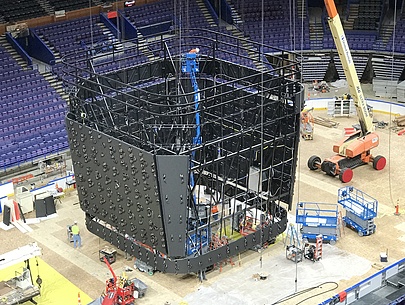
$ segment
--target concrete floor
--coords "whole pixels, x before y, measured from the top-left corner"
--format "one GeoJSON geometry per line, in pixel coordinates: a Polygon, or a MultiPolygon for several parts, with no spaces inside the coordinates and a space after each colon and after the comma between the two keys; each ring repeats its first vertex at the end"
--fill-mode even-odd
{"type": "MultiPolygon", "coordinates": [[[[200,283],[195,276],[156,273],[152,276],[137,271],[127,272],[129,277],[137,277],[149,286],[146,296],[135,303],[144,305],[183,304],[273,304],[282,298],[295,292],[312,287],[314,289],[295,298],[278,304],[296,304],[302,300],[319,293],[325,293],[300,303],[306,305],[315,304],[358,282],[362,279],[378,271],[372,264],[388,265],[404,257],[405,241],[405,208],[399,216],[394,215],[396,202],[405,207],[405,164],[401,157],[405,147],[405,137],[399,137],[388,128],[376,130],[380,136],[380,146],[373,151],[374,155],[380,154],[387,158],[387,166],[383,171],[377,172],[370,166],[363,166],[354,170],[354,177],[350,184],[379,200],[378,216],[375,221],[377,229],[375,234],[365,237],[359,237],[357,233],[347,228],[335,246],[325,245],[323,259],[315,263],[305,260],[297,265],[285,258],[285,251],[282,235],[277,243],[260,252],[248,251],[219,268],[214,270],[207,275],[207,281],[200,283]],[[379,254],[388,250],[388,263],[380,263],[379,254]],[[257,281],[252,277],[258,273],[267,275],[267,279],[257,281]],[[338,287],[333,283],[324,282],[337,282],[338,287]]],[[[92,298],[97,298],[104,289],[105,280],[111,276],[104,264],[99,261],[99,252],[107,243],[87,231],[84,225],[84,215],[79,206],[76,191],[70,191],[57,206],[57,217],[30,226],[34,231],[24,234],[15,229],[0,232],[1,254],[36,240],[43,250],[43,259],[92,298]],[[67,238],[66,226],[72,223],[77,219],[82,229],[82,249],[74,250],[67,238]]],[[[314,141],[302,141],[299,150],[299,160],[295,188],[294,203],[301,201],[336,203],[338,189],[344,185],[337,179],[316,171],[310,171],[307,166],[307,160],[313,154],[319,155],[322,159],[332,155],[332,144],[343,137],[343,128],[357,123],[357,118],[335,118],[341,124],[335,129],[315,125],[314,141]]],[[[118,260],[112,266],[118,275],[126,266],[133,267],[133,261],[125,259],[124,254],[118,250],[118,260]]],[[[390,115],[375,113],[374,117],[389,123],[392,119],[390,115]]],[[[326,116],[326,110],[315,111],[314,115],[326,116]]],[[[330,95],[339,95],[342,90],[330,92],[330,95]]],[[[365,90],[366,97],[373,97],[370,92],[365,90]]],[[[291,218],[295,219],[294,208],[291,212],[291,218]]],[[[316,95],[322,97],[327,95],[316,95]]]]}

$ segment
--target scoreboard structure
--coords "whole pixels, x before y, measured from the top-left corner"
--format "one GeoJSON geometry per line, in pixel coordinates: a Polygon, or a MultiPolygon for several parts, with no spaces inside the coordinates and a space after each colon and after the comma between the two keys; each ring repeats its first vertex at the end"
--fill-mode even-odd
{"type": "MultiPolygon", "coordinates": [[[[244,42],[235,39],[231,45],[227,35],[201,30],[197,40],[195,33],[158,39],[150,46],[155,58],[129,65],[129,58],[114,54],[75,54],[64,59],[65,83],[70,93],[70,110],[66,118],[66,123],[81,209],[85,212],[87,229],[133,257],[148,269],[171,273],[185,273],[202,272],[211,266],[249,249],[258,249],[275,240],[276,236],[285,231],[287,224],[287,210],[291,208],[295,176],[300,127],[300,113],[303,107],[303,87],[299,82],[299,64],[295,54],[250,42],[263,54],[255,59],[250,58],[244,42]],[[187,71],[181,69],[186,53],[198,47],[198,72],[193,76],[187,71]],[[115,55],[114,63],[123,68],[107,73],[97,73],[93,63],[106,59],[115,55]],[[267,60],[263,53],[272,53],[272,65],[267,60]],[[200,141],[195,141],[197,132],[200,141]]],[[[139,45],[133,44],[135,50],[126,54],[140,54],[139,45]]]]}

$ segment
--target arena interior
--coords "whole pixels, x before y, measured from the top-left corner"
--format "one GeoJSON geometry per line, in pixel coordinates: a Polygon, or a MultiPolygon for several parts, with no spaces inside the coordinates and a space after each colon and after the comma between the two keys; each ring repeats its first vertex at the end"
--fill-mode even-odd
{"type": "MultiPolygon", "coordinates": [[[[328,24],[328,14],[323,0],[165,0],[161,1],[45,0],[0,1],[0,91],[0,147],[1,253],[15,251],[3,260],[7,266],[0,266],[0,294],[11,274],[17,275],[17,268],[30,268],[35,294],[23,301],[41,304],[107,304],[106,287],[111,274],[102,257],[110,258],[111,267],[122,280],[136,278],[149,287],[137,300],[117,298],[113,304],[400,304],[405,297],[402,280],[405,227],[401,217],[405,166],[402,160],[405,105],[405,5],[403,0],[335,0],[358,78],[362,85],[381,145],[374,149],[386,158],[387,166],[359,166],[350,182],[315,171],[313,155],[326,156],[332,154],[332,145],[360,121],[354,108],[336,110],[336,100],[348,93],[349,85],[328,24]],[[298,236],[306,231],[295,224],[302,208],[314,203],[317,220],[323,210],[318,207],[331,203],[335,219],[333,240],[303,240],[298,236]],[[372,227],[365,235],[354,225],[345,227],[341,198],[354,190],[374,203],[372,227]],[[323,122],[314,125],[313,139],[307,141],[302,134],[302,111],[309,111],[323,122]],[[14,258],[19,249],[34,242],[41,248],[41,255],[34,259],[14,258]],[[315,258],[304,251],[300,260],[291,249],[307,242],[316,244],[315,258]],[[83,245],[78,249],[73,248],[70,229],[76,220],[79,224],[83,245]]],[[[0,304],[22,304],[4,295],[0,304]]]]}

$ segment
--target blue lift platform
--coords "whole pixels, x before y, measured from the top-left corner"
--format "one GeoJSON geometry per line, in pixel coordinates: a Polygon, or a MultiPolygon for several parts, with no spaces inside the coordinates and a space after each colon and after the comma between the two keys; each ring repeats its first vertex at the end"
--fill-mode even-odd
{"type": "MultiPolygon", "coordinates": [[[[199,72],[199,49],[197,48],[192,50],[188,53],[182,56],[181,61],[181,72],[188,74],[194,91],[193,97],[195,113],[195,124],[196,126],[195,135],[192,140],[192,145],[195,146],[202,144],[202,139],[200,115],[200,93],[196,77],[196,73],[199,72]]],[[[205,227],[192,234],[188,232],[186,243],[187,255],[192,255],[201,254],[207,251],[211,236],[210,236],[208,227],[205,227]]],[[[192,171],[190,174],[190,188],[193,189],[195,185],[194,175],[192,171]]],[[[195,157],[195,151],[193,151],[191,158],[191,166],[192,168],[195,157]]],[[[201,226],[204,222],[198,218],[198,222],[201,226]]],[[[194,196],[194,203],[197,207],[196,199],[194,196]]]]}
{"type": "Polygon", "coordinates": [[[312,242],[314,242],[318,235],[322,235],[324,242],[328,242],[333,245],[335,244],[338,238],[338,204],[305,202],[298,202],[296,210],[296,223],[301,224],[301,228],[302,238],[312,242]]]}
{"type": "Polygon", "coordinates": [[[366,236],[374,233],[376,229],[376,225],[374,223],[374,218],[377,216],[378,202],[376,199],[368,195],[360,190],[350,186],[339,188],[338,193],[338,203],[341,204],[346,211],[346,216],[342,217],[345,225],[357,231],[359,236],[366,236]]]}

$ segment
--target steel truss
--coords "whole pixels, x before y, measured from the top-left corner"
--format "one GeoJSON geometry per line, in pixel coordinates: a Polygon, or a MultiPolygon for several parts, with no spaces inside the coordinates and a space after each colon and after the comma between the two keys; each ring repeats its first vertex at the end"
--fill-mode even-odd
{"type": "Polygon", "coordinates": [[[194,34],[157,39],[150,46],[154,54],[160,54],[158,59],[104,75],[97,74],[88,56],[76,54],[64,59],[66,86],[76,88],[70,98],[70,111],[66,118],[81,207],[87,214],[87,229],[148,264],[155,270],[179,273],[197,272],[248,249],[263,247],[286,229],[287,219],[286,210],[291,208],[299,137],[300,113],[303,107],[303,88],[299,81],[299,65],[294,54],[245,41],[230,45],[226,35],[201,30],[199,35],[194,34]],[[199,73],[195,75],[200,97],[198,110],[194,102],[195,93],[189,77],[181,71],[181,59],[186,49],[200,48],[199,73]],[[281,65],[273,67],[267,62],[250,60],[245,45],[255,48],[260,52],[273,52],[273,58],[279,56],[281,65]],[[201,121],[198,130],[195,121],[197,110],[201,121]],[[197,129],[202,142],[193,142],[197,129]],[[232,54],[233,62],[219,59],[232,54]],[[194,182],[190,183],[189,178],[192,173],[194,182]],[[261,63],[262,69],[254,68],[261,63]]]}

